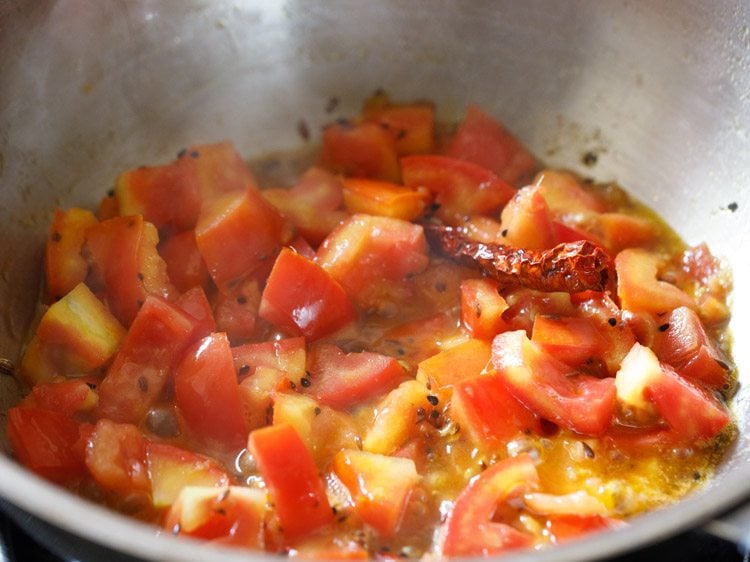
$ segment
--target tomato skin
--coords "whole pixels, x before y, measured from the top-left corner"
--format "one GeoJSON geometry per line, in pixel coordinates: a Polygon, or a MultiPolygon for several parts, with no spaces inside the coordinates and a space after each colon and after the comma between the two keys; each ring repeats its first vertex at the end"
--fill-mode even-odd
{"type": "Polygon", "coordinates": [[[309,386],[303,387],[303,391],[309,394],[321,403],[340,410],[385,393],[395,387],[405,378],[405,371],[396,359],[375,352],[345,353],[333,344],[319,344],[310,350],[308,361],[309,377],[309,386]]]}
{"type": "Polygon", "coordinates": [[[460,288],[461,316],[462,323],[468,332],[475,338],[490,340],[499,333],[510,328],[503,318],[502,313],[508,309],[508,304],[498,291],[497,283],[487,279],[468,279],[461,282],[460,288]]]}
{"type": "Polygon", "coordinates": [[[348,176],[370,178],[393,182],[398,182],[401,177],[394,138],[378,124],[369,122],[355,123],[346,122],[329,125],[323,130],[319,160],[321,166],[333,172],[348,176]]]}
{"type": "Polygon", "coordinates": [[[531,410],[543,418],[554,422],[561,426],[584,435],[601,436],[609,429],[615,412],[616,389],[613,378],[600,379],[582,374],[571,374],[571,368],[544,351],[534,342],[530,341],[523,330],[500,334],[492,342],[492,361],[493,365],[511,393],[531,410]]]}
{"type": "Polygon", "coordinates": [[[320,246],[317,253],[317,262],[336,280],[341,284],[347,293],[359,306],[366,307],[382,303],[384,295],[397,291],[407,277],[425,270],[429,262],[427,255],[427,243],[421,226],[397,219],[358,214],[349,218],[333,231],[320,246]]]}
{"type": "Polygon", "coordinates": [[[227,448],[236,449],[242,446],[245,441],[247,433],[231,351],[226,334],[215,333],[200,340],[187,350],[174,371],[175,402],[184,419],[190,433],[206,444],[216,443],[227,448]]]}
{"type": "Polygon", "coordinates": [[[121,173],[116,180],[115,193],[120,215],[142,215],[144,219],[152,223],[160,230],[167,228],[176,231],[191,229],[195,226],[200,211],[201,201],[198,184],[190,167],[185,160],[180,159],[169,164],[152,167],[143,166],[121,173]]]}
{"type": "Polygon", "coordinates": [[[413,189],[426,188],[433,194],[436,203],[440,205],[435,214],[442,220],[451,224],[459,224],[466,216],[496,213],[513,197],[515,190],[489,170],[473,163],[458,159],[434,155],[403,156],[401,163],[404,185],[413,189]]]}
{"type": "Polygon", "coordinates": [[[309,339],[314,340],[340,329],[355,319],[356,312],[349,298],[337,281],[324,269],[320,265],[305,258],[288,248],[284,248],[277,258],[262,294],[259,311],[261,317],[277,327],[295,335],[303,335],[309,339]]]}
{"type": "Polygon", "coordinates": [[[261,191],[262,196],[278,209],[297,229],[302,236],[313,245],[317,247],[336,225],[345,218],[346,213],[342,208],[344,203],[343,188],[340,178],[321,168],[313,167],[304,173],[297,184],[288,189],[279,188],[265,189],[261,191]]]}
{"type": "Polygon", "coordinates": [[[248,448],[254,456],[261,474],[270,492],[285,538],[290,541],[301,537],[333,521],[333,513],[325,492],[325,485],[319,474],[311,454],[295,430],[287,424],[278,424],[251,431],[248,440],[248,448]]]}
{"type": "Polygon", "coordinates": [[[43,315],[32,338],[26,348],[21,360],[20,373],[25,380],[34,383],[50,381],[57,376],[77,376],[94,373],[106,366],[116,353],[125,335],[125,330],[107,308],[90,290],[85,284],[81,283],[60,300],[52,304],[43,315]]]}
{"type": "Polygon", "coordinates": [[[250,375],[252,369],[259,367],[265,367],[277,369],[284,372],[293,380],[298,380],[305,376],[306,364],[306,349],[304,336],[270,341],[246,343],[232,348],[234,366],[240,376],[250,375]]]}
{"type": "Polygon", "coordinates": [[[492,519],[498,505],[533,489],[538,484],[538,476],[531,458],[524,454],[516,457],[506,459],[495,464],[473,479],[456,500],[453,510],[446,523],[446,532],[443,554],[450,557],[467,556],[486,556],[512,549],[530,546],[533,540],[531,536],[521,532],[506,524],[496,522],[492,519]]]}
{"type": "Polygon", "coordinates": [[[78,208],[72,208],[65,211],[56,208],[48,235],[45,253],[45,267],[46,299],[48,303],[55,302],[72,290],[77,285],[85,281],[88,271],[88,263],[81,253],[85,240],[85,231],[98,222],[96,218],[90,211],[78,208]]]}
{"type": "Polygon", "coordinates": [[[455,420],[476,446],[486,451],[496,450],[520,433],[541,435],[541,425],[539,417],[523,405],[510,393],[496,374],[489,373],[462,381],[454,388],[450,404],[450,418],[455,420]]]}
{"type": "Polygon", "coordinates": [[[668,366],[663,366],[662,375],[645,389],[644,393],[647,400],[654,404],[655,408],[666,421],[672,430],[676,432],[684,442],[689,443],[713,438],[730,423],[731,417],[725,405],[705,389],[698,386],[683,378],[668,366]]]}
{"type": "Polygon", "coordinates": [[[660,360],[674,367],[682,376],[714,389],[721,389],[728,385],[730,372],[728,360],[714,342],[710,340],[697,314],[692,310],[686,307],[679,307],[671,312],[662,325],[667,329],[658,332],[654,348],[660,360]]]}
{"type": "Polygon", "coordinates": [[[551,214],[539,186],[529,186],[519,190],[504,208],[501,214],[501,223],[505,237],[505,243],[517,247],[528,249],[546,249],[554,246],[556,239],[551,214]]]}
{"type": "Polygon", "coordinates": [[[167,273],[170,280],[180,292],[185,292],[194,287],[208,288],[211,280],[207,267],[199,251],[195,237],[195,231],[191,229],[169,236],[159,247],[159,253],[166,263],[167,273]]]}
{"type": "Polygon", "coordinates": [[[413,461],[409,459],[381,455],[364,451],[343,449],[335,456],[333,462],[333,470],[352,494],[356,511],[365,522],[377,530],[382,537],[393,537],[400,525],[408,501],[413,489],[420,480],[413,461]]]}
{"type": "Polygon", "coordinates": [[[131,424],[119,424],[106,419],[100,419],[89,438],[85,456],[86,465],[97,483],[106,490],[111,491],[125,498],[135,495],[146,496],[150,495],[151,487],[146,461],[145,440],[137,427],[131,424]]]}
{"type": "Polygon", "coordinates": [[[196,243],[211,276],[218,287],[224,287],[233,282],[263,271],[265,264],[270,264],[282,245],[291,239],[286,223],[277,210],[263,199],[258,190],[253,188],[243,191],[231,192],[204,204],[195,231],[196,243]]]}
{"type": "Polygon", "coordinates": [[[138,424],[158,398],[166,382],[169,372],[184,350],[195,338],[196,322],[174,305],[156,297],[148,297],[139,311],[120,348],[98,389],[99,395],[99,415],[115,421],[138,424]]]}
{"type": "Polygon", "coordinates": [[[7,429],[8,437],[13,453],[22,464],[35,473],[54,482],[63,483],[80,478],[86,473],[82,458],[74,451],[79,438],[79,425],[74,421],[60,412],[33,407],[15,407],[9,409],[7,413],[8,422],[7,429]]]}
{"type": "Polygon", "coordinates": [[[520,186],[530,179],[536,168],[535,159],[524,146],[498,122],[475,105],[470,105],[463,120],[460,124],[446,152],[449,156],[471,161],[492,171],[511,185],[520,186]]]}

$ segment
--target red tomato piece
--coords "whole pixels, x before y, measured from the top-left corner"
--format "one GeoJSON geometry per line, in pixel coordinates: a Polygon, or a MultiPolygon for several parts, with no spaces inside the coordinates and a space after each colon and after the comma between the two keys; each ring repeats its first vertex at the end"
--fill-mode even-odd
{"type": "Polygon", "coordinates": [[[534,321],[533,330],[531,339],[542,347],[546,352],[572,367],[579,367],[587,362],[592,363],[593,359],[602,358],[607,342],[602,334],[603,328],[590,318],[564,317],[554,317],[543,315],[537,315],[534,321]]]}
{"type": "Polygon", "coordinates": [[[248,279],[219,290],[215,297],[215,313],[216,323],[219,331],[225,332],[232,343],[237,343],[252,339],[259,331],[258,313],[261,297],[258,281],[253,279],[248,279]]]}
{"type": "Polygon", "coordinates": [[[146,301],[136,317],[105,377],[99,387],[99,414],[117,422],[139,423],[159,397],[166,383],[168,374],[185,349],[197,337],[196,328],[199,323],[172,304],[155,297],[147,297],[146,301]]]}
{"type": "Polygon", "coordinates": [[[493,517],[499,506],[511,499],[516,498],[535,487],[539,480],[532,459],[524,454],[503,460],[490,467],[473,479],[457,498],[453,510],[446,523],[446,532],[443,555],[453,557],[486,556],[517,548],[529,546],[534,542],[532,536],[517,530],[508,524],[494,521],[493,517]]]}
{"type": "Polygon", "coordinates": [[[365,102],[362,113],[364,120],[376,123],[386,130],[393,137],[396,151],[398,155],[423,154],[434,152],[435,144],[435,107],[430,103],[393,104],[388,101],[387,96],[377,94],[365,102]]]}
{"type": "Polygon", "coordinates": [[[74,413],[89,411],[96,407],[98,400],[98,394],[93,390],[94,385],[89,385],[86,381],[79,379],[61,380],[55,382],[38,384],[34,385],[29,396],[25,398],[23,403],[44,409],[58,412],[67,417],[71,417],[74,413]]]}
{"type": "Polygon", "coordinates": [[[549,517],[546,526],[548,530],[551,542],[556,544],[580,537],[589,533],[599,531],[620,528],[627,525],[624,521],[617,519],[599,515],[581,516],[571,514],[549,517]]]}
{"type": "Polygon", "coordinates": [[[30,342],[28,343],[21,361],[20,372],[25,380],[35,383],[50,381],[57,376],[77,376],[94,373],[106,366],[117,351],[126,331],[107,308],[90,290],[85,284],[81,283],[61,299],[50,306],[43,315],[30,342]]]}
{"type": "Polygon", "coordinates": [[[473,240],[486,243],[491,243],[502,244],[506,243],[503,233],[503,228],[499,221],[489,217],[478,215],[467,218],[461,225],[462,230],[466,236],[473,240]]]}
{"type": "Polygon", "coordinates": [[[92,288],[95,292],[100,289],[104,290],[105,299],[114,315],[126,326],[130,325],[148,295],[154,295],[169,299],[174,295],[174,288],[169,281],[165,262],[157,253],[158,234],[154,226],[150,223],[145,222],[141,215],[112,218],[97,224],[88,229],[86,233],[86,248],[90,255],[93,277],[92,288]]]}
{"type": "Polygon", "coordinates": [[[556,216],[563,217],[569,214],[580,214],[601,213],[607,210],[603,201],[585,190],[577,178],[571,173],[553,170],[544,170],[538,174],[534,180],[533,185],[539,186],[539,190],[552,213],[556,216]]]}
{"type": "Polygon", "coordinates": [[[235,368],[240,376],[247,376],[255,367],[268,367],[283,371],[293,380],[298,380],[305,375],[306,365],[306,356],[305,337],[296,337],[255,343],[247,343],[233,348],[232,351],[235,368]]]}
{"type": "Polygon", "coordinates": [[[508,390],[521,402],[538,415],[561,426],[585,435],[601,436],[609,429],[614,415],[616,391],[613,378],[600,379],[587,375],[574,373],[571,368],[540,348],[536,343],[529,340],[524,331],[500,333],[492,342],[492,363],[508,390]]]}
{"type": "Polygon", "coordinates": [[[730,367],[727,358],[720,350],[714,341],[709,338],[697,314],[689,308],[681,307],[674,310],[664,321],[662,325],[664,329],[658,332],[654,349],[660,360],[672,366],[683,376],[691,380],[696,381],[710,388],[722,389],[729,383],[730,367]]]}
{"type": "Polygon", "coordinates": [[[413,189],[426,188],[434,195],[436,203],[440,205],[435,214],[442,220],[451,224],[459,224],[467,216],[478,214],[492,214],[500,210],[515,194],[515,189],[488,169],[468,161],[436,155],[403,156],[401,164],[404,185],[413,189]]]}
{"type": "Polygon", "coordinates": [[[501,215],[501,223],[506,244],[526,249],[546,249],[554,246],[556,241],[551,214],[539,186],[521,188],[504,208],[501,215]]]}
{"type": "Polygon", "coordinates": [[[388,182],[363,178],[344,178],[344,200],[348,212],[390,217],[407,221],[412,221],[422,216],[431,198],[430,193],[425,189],[414,189],[388,182]]]}
{"type": "Polygon", "coordinates": [[[99,419],[93,432],[89,438],[86,450],[86,465],[97,483],[103,488],[126,498],[135,495],[148,495],[152,489],[146,463],[145,441],[139,429],[135,425],[115,423],[107,419],[99,419]]]}
{"type": "Polygon", "coordinates": [[[201,198],[198,184],[194,172],[185,160],[179,158],[176,162],[160,166],[150,167],[143,166],[121,173],[116,180],[115,193],[120,214],[124,216],[135,215],[142,215],[145,220],[153,224],[160,230],[166,229],[176,231],[191,229],[195,226],[201,207],[201,198]]]}
{"type": "Polygon", "coordinates": [[[333,521],[333,513],[326,494],[325,484],[318,472],[314,459],[297,432],[289,424],[278,424],[255,430],[250,433],[248,440],[248,448],[255,458],[261,475],[269,490],[285,539],[292,540],[301,537],[333,521]]]}
{"type": "Polygon", "coordinates": [[[185,421],[190,433],[205,443],[210,444],[214,443],[233,449],[241,447],[246,438],[247,434],[238,385],[230,347],[226,334],[216,333],[198,341],[185,352],[184,356],[174,371],[175,402],[185,421]]]}
{"type": "Polygon", "coordinates": [[[497,283],[488,279],[467,279],[460,283],[461,320],[463,325],[472,337],[489,340],[499,333],[510,328],[502,316],[503,312],[508,309],[508,305],[504,298],[499,294],[497,283]]]}
{"type": "Polygon", "coordinates": [[[465,380],[479,375],[485,368],[490,360],[491,352],[491,345],[487,340],[471,339],[447,348],[420,362],[418,366],[418,379],[429,382],[432,387],[438,389],[455,385],[465,380]]]}
{"type": "Polygon", "coordinates": [[[150,477],[152,502],[155,507],[162,508],[173,504],[184,487],[191,486],[222,488],[228,486],[232,481],[229,476],[219,463],[213,459],[169,444],[146,441],[145,446],[146,460],[150,477]]]}
{"type": "Polygon", "coordinates": [[[358,304],[365,307],[382,302],[382,296],[390,291],[407,277],[425,270],[429,262],[427,255],[427,244],[422,226],[396,219],[358,214],[352,216],[333,231],[320,246],[317,255],[317,263],[342,285],[348,295],[358,304]]]}
{"type": "Polygon", "coordinates": [[[615,266],[618,280],[617,287],[617,293],[620,300],[622,309],[637,312],[646,312],[658,315],[666,313],[682,306],[694,309],[696,305],[694,301],[688,294],[671,284],[657,278],[660,261],[656,255],[640,249],[626,249],[617,254],[615,261],[615,266]]]}
{"type": "Polygon", "coordinates": [[[85,231],[98,222],[95,216],[90,211],[78,208],[72,208],[66,211],[56,209],[48,235],[46,246],[45,263],[46,301],[49,303],[57,301],[73,289],[77,285],[85,281],[88,271],[88,263],[81,253],[85,240],[85,231]]]}
{"type": "Polygon", "coordinates": [[[259,316],[281,329],[296,335],[303,335],[312,340],[325,336],[345,326],[355,319],[356,312],[349,298],[339,283],[320,265],[301,256],[288,248],[284,248],[277,258],[262,294],[259,310],[259,316]]]}
{"type": "Polygon", "coordinates": [[[13,452],[19,462],[38,475],[55,482],[63,483],[82,477],[85,473],[85,467],[81,457],[75,452],[75,446],[79,439],[79,425],[74,421],[60,412],[33,407],[13,407],[7,411],[7,435],[13,452]]]}
{"type": "Polygon", "coordinates": [[[304,173],[297,184],[289,189],[277,188],[261,190],[263,197],[278,209],[298,230],[301,235],[313,245],[317,247],[328,234],[345,218],[346,214],[342,209],[344,202],[343,188],[340,178],[321,168],[312,167],[304,173]]]}
{"type": "Polygon", "coordinates": [[[119,205],[115,196],[111,195],[112,196],[106,196],[101,200],[96,212],[96,218],[100,221],[106,220],[120,215],[119,205]]]}
{"type": "Polygon", "coordinates": [[[257,183],[251,171],[230,141],[224,141],[212,144],[191,146],[180,153],[177,157],[185,166],[189,167],[194,175],[203,204],[232,192],[243,192],[257,187],[257,183]]]}
{"type": "Polygon", "coordinates": [[[333,459],[333,470],[351,493],[357,514],[383,537],[389,538],[394,536],[400,525],[407,504],[414,488],[420,479],[413,461],[409,459],[382,455],[363,451],[346,449],[340,451],[333,459]]]}
{"type": "Polygon", "coordinates": [[[598,237],[606,248],[614,254],[625,248],[639,246],[647,246],[658,237],[659,231],[654,221],[648,218],[615,212],[601,214],[597,216],[596,227],[598,237]]]}
{"type": "Polygon", "coordinates": [[[220,287],[225,287],[230,283],[257,273],[273,261],[279,250],[291,238],[286,223],[276,209],[263,199],[258,190],[251,188],[244,191],[234,191],[204,204],[195,231],[197,246],[215,283],[220,287]]]}
{"type": "Polygon", "coordinates": [[[660,376],[651,381],[644,391],[645,398],[651,402],[673,431],[677,432],[684,442],[689,443],[713,438],[730,423],[731,419],[728,409],[721,401],[704,388],[698,386],[683,378],[670,367],[664,365],[660,376]]]}
{"type": "Polygon", "coordinates": [[[486,451],[496,450],[521,433],[532,433],[537,435],[541,434],[541,425],[538,417],[521,403],[510,393],[497,375],[490,373],[459,382],[455,387],[451,398],[449,415],[469,437],[474,445],[486,451]]]}
{"type": "Polygon", "coordinates": [[[159,253],[166,263],[167,273],[170,280],[180,292],[185,292],[194,287],[201,287],[205,289],[210,286],[211,278],[206,265],[198,248],[195,236],[195,231],[191,229],[168,237],[158,248],[159,253]]]}
{"type": "Polygon", "coordinates": [[[491,170],[506,182],[519,187],[530,179],[536,168],[535,160],[528,150],[498,122],[476,106],[470,105],[447,150],[449,156],[470,161],[491,170]]]}
{"type": "Polygon", "coordinates": [[[197,486],[188,486],[182,489],[177,499],[168,512],[163,525],[165,529],[179,535],[208,540],[218,544],[239,546],[255,549],[263,549],[265,545],[265,518],[267,510],[267,498],[263,491],[242,486],[232,486],[220,488],[197,486]]]}
{"type": "Polygon", "coordinates": [[[396,359],[375,352],[345,353],[333,344],[319,344],[311,348],[308,358],[309,377],[303,385],[303,391],[322,403],[338,409],[343,409],[385,393],[397,386],[405,376],[405,371],[396,359]]]}
{"type": "Polygon", "coordinates": [[[175,303],[177,307],[191,318],[194,324],[192,336],[196,339],[204,337],[215,331],[216,331],[216,324],[211,306],[204,290],[200,287],[196,286],[181,295],[175,303]]]}
{"type": "Polygon", "coordinates": [[[323,130],[319,160],[321,166],[333,172],[349,176],[370,178],[393,182],[399,182],[400,172],[394,137],[378,124],[369,122],[358,123],[338,122],[328,126],[323,130]]]}

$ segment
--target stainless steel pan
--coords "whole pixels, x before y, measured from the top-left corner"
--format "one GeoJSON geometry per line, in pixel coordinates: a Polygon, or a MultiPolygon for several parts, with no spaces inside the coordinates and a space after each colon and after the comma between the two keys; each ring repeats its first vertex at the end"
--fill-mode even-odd
{"type": "MultiPolygon", "coordinates": [[[[42,241],[54,205],[93,205],[111,186],[116,172],[137,165],[169,160],[184,145],[230,138],[246,156],[301,145],[296,124],[303,118],[312,131],[337,115],[354,114],[363,98],[380,86],[396,99],[431,98],[445,119],[457,119],[468,102],[478,103],[504,122],[550,164],[570,167],[601,180],[616,179],[657,210],[691,243],[705,242],[730,261],[735,273],[734,320],[735,353],[742,383],[734,408],[742,435],[710,486],[681,503],[636,519],[628,529],[598,536],[552,551],[517,558],[584,560],[612,555],[705,522],[750,497],[750,345],[750,259],[750,7],[743,1],[662,0],[657,2],[540,1],[280,1],[17,1],[0,2],[0,262],[0,356],[16,357],[33,311],[39,278],[42,241]],[[592,150],[599,156],[594,167],[581,165],[581,155],[592,150]],[[325,111],[331,97],[341,100],[334,114],[325,111]]],[[[0,455],[0,496],[58,529],[122,553],[157,560],[206,560],[210,552],[189,542],[155,534],[154,530],[72,497],[25,472],[5,455],[0,455]]],[[[18,398],[11,379],[0,376],[2,412],[18,398]]],[[[224,552],[225,560],[248,560],[247,554],[224,552]]]]}

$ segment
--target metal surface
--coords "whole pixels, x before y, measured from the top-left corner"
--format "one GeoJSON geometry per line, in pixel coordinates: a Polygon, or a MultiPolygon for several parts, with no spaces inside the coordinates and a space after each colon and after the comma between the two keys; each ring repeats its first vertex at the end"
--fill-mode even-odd
{"type": "MultiPolygon", "coordinates": [[[[112,185],[116,172],[141,164],[168,161],[184,145],[229,138],[248,156],[301,145],[295,125],[303,118],[313,132],[336,115],[354,114],[363,98],[381,86],[396,99],[431,98],[445,120],[457,118],[469,102],[478,103],[501,120],[549,164],[569,166],[601,180],[616,179],[666,218],[691,244],[706,240],[715,252],[726,257],[734,269],[736,286],[733,325],[742,385],[734,405],[742,435],[710,486],[679,504],[638,518],[629,528],[545,552],[520,554],[517,560],[584,560],[615,554],[696,525],[750,496],[750,383],[750,347],[742,343],[750,337],[748,248],[750,241],[750,9],[744,1],[663,0],[659,2],[538,1],[319,1],[102,1],[71,0],[27,2],[7,0],[0,4],[0,215],[4,248],[0,256],[0,356],[16,357],[34,307],[44,233],[54,204],[92,206],[112,185]],[[598,153],[597,165],[590,168],[578,163],[587,150],[598,153]],[[324,111],[332,95],[341,101],[334,115],[324,111]]],[[[81,501],[37,479],[0,454],[0,496],[79,537],[143,558],[163,560],[208,560],[209,549],[154,533],[153,529],[81,501]]],[[[17,398],[13,384],[0,376],[0,404],[3,410],[17,398]]],[[[248,555],[224,551],[227,560],[248,560],[248,555]]]]}

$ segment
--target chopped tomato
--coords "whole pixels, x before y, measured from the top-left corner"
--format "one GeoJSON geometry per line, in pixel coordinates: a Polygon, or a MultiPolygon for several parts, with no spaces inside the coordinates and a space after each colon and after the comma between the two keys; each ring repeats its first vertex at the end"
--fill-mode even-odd
{"type": "Polygon", "coordinates": [[[317,247],[320,243],[346,215],[343,209],[344,197],[341,179],[321,168],[313,167],[305,172],[298,183],[289,189],[278,188],[266,189],[260,192],[264,198],[277,208],[298,230],[303,237],[312,244],[317,247]]]}
{"type": "Polygon", "coordinates": [[[378,124],[370,122],[355,123],[343,121],[329,125],[323,130],[319,160],[321,166],[333,172],[355,177],[362,177],[394,182],[399,182],[400,172],[394,137],[378,124]]]}
{"type": "Polygon", "coordinates": [[[176,307],[188,315],[194,323],[193,330],[193,337],[196,339],[204,337],[215,331],[216,331],[216,324],[211,307],[205,292],[201,287],[194,287],[181,295],[175,303],[176,307]]]}
{"type": "Polygon", "coordinates": [[[618,280],[617,293],[623,309],[638,312],[646,312],[656,314],[667,313],[682,306],[695,309],[695,302],[688,294],[671,284],[657,278],[660,261],[657,255],[640,249],[627,249],[620,252],[615,259],[615,266],[618,280]]]}
{"type": "Polygon", "coordinates": [[[621,528],[626,525],[623,521],[618,519],[596,515],[582,516],[574,514],[567,514],[565,515],[560,515],[549,518],[546,524],[551,542],[556,544],[573,539],[592,532],[621,528]]]}
{"type": "Polygon", "coordinates": [[[353,306],[344,290],[331,274],[318,264],[303,257],[288,248],[284,248],[277,258],[262,294],[258,313],[261,317],[277,327],[294,335],[303,335],[313,340],[329,334],[345,326],[354,320],[356,314],[353,306]]]}
{"type": "Polygon", "coordinates": [[[540,418],[523,405],[508,391],[503,382],[496,374],[488,373],[459,382],[454,388],[450,403],[449,415],[469,437],[474,445],[486,451],[497,450],[519,434],[541,434],[540,418]]]}
{"type": "Polygon", "coordinates": [[[602,357],[605,351],[607,342],[602,334],[603,327],[597,325],[593,319],[572,317],[554,317],[543,315],[536,315],[531,339],[538,344],[548,353],[572,367],[578,367],[602,357]]]}
{"type": "Polygon", "coordinates": [[[223,141],[211,144],[191,146],[183,151],[178,155],[179,160],[186,166],[190,168],[196,180],[201,199],[204,205],[208,202],[232,192],[243,192],[257,187],[256,181],[251,171],[230,141],[223,141]]]}
{"type": "Polygon", "coordinates": [[[100,486],[125,498],[136,496],[146,496],[152,491],[146,462],[145,441],[139,429],[135,425],[115,423],[107,419],[101,419],[97,423],[86,448],[86,464],[93,477],[100,486]]]}
{"type": "Polygon", "coordinates": [[[50,381],[56,376],[77,376],[93,373],[104,367],[116,353],[125,334],[125,330],[102,302],[82,282],[60,300],[50,306],[43,315],[32,338],[25,349],[20,366],[20,373],[28,382],[37,383],[50,381]]]}
{"type": "Polygon", "coordinates": [[[486,556],[521,547],[530,546],[534,540],[531,535],[524,533],[505,523],[493,520],[498,506],[535,488],[538,483],[538,476],[531,458],[525,454],[498,462],[473,479],[459,496],[446,523],[446,533],[442,554],[453,557],[486,556]]]}
{"type": "Polygon", "coordinates": [[[684,377],[715,389],[722,389],[729,384],[730,369],[728,360],[718,347],[716,343],[709,338],[697,314],[688,307],[680,307],[673,310],[661,326],[657,336],[655,350],[660,360],[672,366],[684,377]]]}
{"type": "Polygon", "coordinates": [[[256,189],[252,188],[245,191],[231,192],[211,201],[204,205],[195,230],[197,246],[215,283],[220,287],[257,273],[270,266],[282,245],[289,241],[291,237],[284,220],[274,207],[267,203],[256,189]]]}
{"type": "Polygon", "coordinates": [[[403,156],[401,163],[404,184],[414,189],[425,188],[433,194],[439,207],[435,213],[440,219],[451,224],[459,224],[467,216],[478,214],[491,214],[500,210],[513,196],[515,191],[511,186],[484,167],[459,159],[433,155],[403,156]]]}
{"type": "Polygon", "coordinates": [[[504,208],[501,215],[501,223],[506,244],[525,249],[544,249],[552,247],[556,241],[553,223],[548,207],[539,186],[521,188],[504,208]]]}
{"type": "Polygon", "coordinates": [[[504,230],[499,221],[487,216],[477,215],[468,218],[461,223],[461,228],[464,234],[471,239],[485,243],[506,244],[504,230]]]}
{"type": "Polygon", "coordinates": [[[420,362],[418,366],[418,378],[423,381],[429,381],[432,388],[439,388],[456,385],[462,381],[479,375],[485,368],[490,360],[491,352],[490,343],[484,340],[476,339],[468,339],[468,340],[443,350],[420,362]]]}
{"type": "Polygon", "coordinates": [[[195,486],[221,488],[228,486],[231,482],[230,477],[217,461],[182,448],[167,444],[147,441],[145,445],[146,459],[151,486],[151,495],[154,506],[158,508],[167,507],[173,504],[178,497],[182,489],[188,486],[195,486]]]}
{"type": "Polygon", "coordinates": [[[35,384],[29,396],[23,401],[23,405],[29,405],[58,412],[67,417],[72,417],[75,413],[90,411],[95,408],[98,402],[98,396],[94,389],[95,385],[80,379],[58,380],[54,382],[35,384]]]}
{"type": "Polygon", "coordinates": [[[657,238],[659,231],[653,221],[644,217],[615,212],[598,214],[597,221],[597,229],[599,238],[607,249],[614,253],[626,248],[638,246],[647,246],[657,238]]]}
{"type": "Polygon", "coordinates": [[[33,407],[15,407],[9,409],[7,413],[8,422],[7,429],[8,440],[15,455],[22,464],[35,473],[54,482],[66,482],[80,478],[86,473],[82,458],[75,452],[75,446],[79,439],[79,425],[74,421],[60,412],[33,407]]]}
{"type": "Polygon", "coordinates": [[[395,358],[372,352],[346,353],[333,344],[319,344],[311,348],[308,359],[309,374],[303,386],[303,391],[308,393],[322,403],[338,409],[343,409],[385,393],[397,386],[403,380],[405,373],[404,369],[395,358]]]}
{"type": "Polygon", "coordinates": [[[535,342],[530,341],[523,330],[500,334],[492,342],[492,364],[509,390],[517,399],[541,417],[578,433],[597,436],[603,435],[611,425],[615,410],[615,384],[612,378],[599,379],[595,377],[573,372],[571,368],[540,348],[535,342]]]}
{"type": "Polygon", "coordinates": [[[538,174],[534,180],[533,184],[539,187],[539,191],[553,214],[557,216],[564,216],[570,214],[601,213],[606,211],[606,205],[598,198],[585,190],[577,178],[572,173],[552,170],[544,170],[538,174]]]}
{"type": "Polygon", "coordinates": [[[430,153],[434,151],[435,139],[435,109],[433,104],[427,102],[403,104],[390,103],[386,95],[382,94],[376,94],[365,102],[362,113],[363,119],[378,124],[388,132],[393,137],[397,154],[401,155],[430,153]]]}
{"type": "Polygon", "coordinates": [[[420,478],[417,472],[413,461],[409,459],[381,455],[364,451],[343,449],[337,454],[333,461],[333,470],[351,493],[357,513],[367,524],[371,526],[383,537],[391,537],[396,533],[403,517],[407,502],[420,478]]]}
{"type": "Polygon", "coordinates": [[[96,218],[91,211],[78,208],[72,208],[65,211],[56,208],[46,243],[45,264],[46,300],[50,303],[60,299],[79,284],[85,281],[88,271],[88,264],[82,253],[86,230],[98,222],[96,218]]]}
{"type": "Polygon", "coordinates": [[[232,351],[235,368],[241,377],[250,374],[251,370],[257,367],[271,367],[285,372],[293,380],[299,380],[305,375],[306,365],[306,353],[305,340],[302,336],[255,343],[247,343],[233,348],[232,351]]]}
{"type": "Polygon", "coordinates": [[[247,435],[238,385],[231,350],[226,335],[222,333],[215,333],[200,340],[185,352],[184,356],[174,371],[174,380],[175,402],[184,419],[189,432],[204,443],[215,443],[233,449],[241,447],[247,435]]]}
{"type": "Polygon", "coordinates": [[[198,486],[188,486],[183,488],[165,518],[164,527],[174,534],[212,541],[218,544],[239,546],[261,550],[265,545],[265,518],[268,510],[266,494],[262,491],[241,486],[230,486],[221,488],[198,486]]]}
{"type": "Polygon", "coordinates": [[[158,248],[159,253],[166,263],[167,271],[170,280],[180,292],[184,292],[196,287],[208,288],[211,280],[207,267],[198,248],[195,236],[195,231],[191,229],[168,237],[158,248]]]}
{"type": "Polygon", "coordinates": [[[219,290],[215,298],[215,306],[214,313],[218,330],[226,333],[230,341],[234,344],[252,339],[257,333],[261,331],[258,320],[258,315],[261,299],[261,293],[257,279],[246,279],[219,290]]]}
{"type": "Polygon", "coordinates": [[[372,215],[389,217],[409,221],[414,220],[422,216],[431,198],[430,193],[424,189],[415,189],[388,182],[363,178],[344,178],[344,199],[347,210],[351,213],[364,213],[372,215]]]}
{"type": "Polygon", "coordinates": [[[333,512],[326,496],[325,485],[319,474],[315,463],[309,451],[295,430],[289,424],[278,424],[255,430],[250,433],[247,447],[254,457],[264,481],[269,490],[284,535],[287,540],[293,540],[309,533],[333,521],[333,512]]]}
{"type": "Polygon", "coordinates": [[[99,414],[117,422],[140,423],[150,408],[158,399],[166,383],[171,369],[186,348],[197,337],[196,328],[199,323],[172,304],[156,297],[148,297],[139,311],[103,381],[99,386],[99,414]]]}
{"type": "Polygon", "coordinates": [[[427,244],[422,226],[396,219],[358,214],[352,216],[333,231],[320,246],[317,255],[317,263],[342,285],[349,296],[363,307],[382,301],[383,294],[388,294],[408,276],[422,271],[428,266],[427,244]]]}
{"type": "Polygon", "coordinates": [[[499,294],[497,283],[487,279],[468,279],[461,282],[460,290],[461,312],[461,321],[468,332],[475,338],[485,339],[489,340],[499,333],[508,329],[508,325],[502,316],[503,312],[508,309],[508,305],[504,298],[499,294]]]}
{"type": "Polygon", "coordinates": [[[145,220],[153,224],[160,230],[166,229],[178,232],[193,228],[197,221],[201,206],[201,198],[198,183],[192,169],[184,159],[179,159],[169,164],[152,167],[143,166],[121,173],[117,178],[115,186],[115,194],[120,215],[142,215],[145,220]]]}
{"type": "Polygon", "coordinates": [[[86,232],[86,250],[90,256],[93,278],[90,285],[95,292],[102,290],[106,301],[112,312],[124,326],[129,326],[148,295],[153,295],[169,299],[174,295],[174,288],[169,281],[165,262],[157,253],[158,234],[155,227],[143,219],[140,215],[118,217],[106,220],[91,227],[86,232]]]}
{"type": "Polygon", "coordinates": [[[519,187],[530,179],[536,168],[535,160],[525,147],[498,122],[475,105],[470,105],[447,150],[449,156],[470,161],[491,170],[506,182],[519,187]]]}

